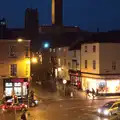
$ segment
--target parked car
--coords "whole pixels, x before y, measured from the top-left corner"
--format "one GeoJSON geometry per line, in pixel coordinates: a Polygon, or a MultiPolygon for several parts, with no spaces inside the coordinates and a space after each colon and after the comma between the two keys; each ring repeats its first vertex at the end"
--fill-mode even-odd
{"type": "Polygon", "coordinates": [[[13,104],[12,102],[8,101],[0,105],[0,107],[3,111],[10,110],[17,110],[15,111],[23,110],[27,110],[27,105],[22,103],[13,104]]]}

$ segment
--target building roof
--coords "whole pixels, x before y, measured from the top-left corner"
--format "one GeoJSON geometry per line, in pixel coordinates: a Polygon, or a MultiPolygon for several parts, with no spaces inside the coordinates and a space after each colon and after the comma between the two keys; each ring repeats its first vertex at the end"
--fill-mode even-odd
{"type": "Polygon", "coordinates": [[[83,36],[81,37],[80,35],[79,40],[78,38],[76,42],[73,42],[75,43],[71,45],[70,50],[76,49],[80,49],[81,44],[90,43],[120,43],[120,32],[103,32],[99,33],[92,33],[91,35],[83,36]]]}

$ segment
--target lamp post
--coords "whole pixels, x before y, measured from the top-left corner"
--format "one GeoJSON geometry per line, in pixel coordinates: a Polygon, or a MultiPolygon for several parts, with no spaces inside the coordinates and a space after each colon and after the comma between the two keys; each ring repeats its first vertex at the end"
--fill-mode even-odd
{"type": "Polygon", "coordinates": [[[67,80],[64,79],[63,81],[64,89],[64,97],[66,94],[66,86],[67,80]]]}

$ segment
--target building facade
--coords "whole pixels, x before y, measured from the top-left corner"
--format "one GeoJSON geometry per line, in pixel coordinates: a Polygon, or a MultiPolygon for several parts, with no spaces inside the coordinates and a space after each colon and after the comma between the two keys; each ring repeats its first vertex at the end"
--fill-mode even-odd
{"type": "Polygon", "coordinates": [[[30,41],[28,40],[18,40],[20,41],[14,40],[0,40],[0,87],[0,96],[1,98],[4,93],[7,96],[12,96],[14,94],[18,96],[26,96],[28,94],[28,90],[30,78],[30,41]]]}
{"type": "Polygon", "coordinates": [[[105,42],[99,43],[101,42],[94,42],[92,43],[85,43],[81,45],[81,57],[82,55],[81,62],[81,68],[82,86],[83,90],[87,89],[87,88],[91,90],[92,88],[99,91],[99,93],[120,93],[120,56],[118,53],[120,47],[120,43],[105,42]]]}

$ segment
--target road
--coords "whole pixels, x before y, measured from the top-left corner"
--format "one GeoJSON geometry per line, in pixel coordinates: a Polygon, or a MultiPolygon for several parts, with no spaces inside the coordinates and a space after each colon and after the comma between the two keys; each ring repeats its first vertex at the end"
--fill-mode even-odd
{"type": "MultiPolygon", "coordinates": [[[[109,101],[112,101],[107,99],[105,100],[83,100],[85,101],[81,100],[63,100],[59,101],[47,100],[40,104],[39,105],[38,107],[34,108],[32,108],[29,110],[30,114],[30,120],[108,120],[108,118],[100,117],[98,116],[96,112],[98,107],[109,101]]],[[[112,118],[115,116],[110,117],[112,118]]]]}
{"type": "MultiPolygon", "coordinates": [[[[38,105],[37,107],[31,108],[29,110],[27,113],[27,114],[30,113],[29,118],[29,120],[108,120],[108,118],[100,117],[98,116],[96,112],[98,107],[102,105],[106,102],[111,101],[110,99],[100,100],[77,100],[73,99],[75,100],[61,100],[57,101],[51,100],[45,100],[38,105]]],[[[5,113],[0,112],[0,120],[15,120],[15,117],[14,112],[3,112],[5,113]]],[[[17,117],[18,120],[20,120],[21,119],[17,117]]],[[[17,113],[17,115],[18,116],[19,113],[17,113]]]]}

